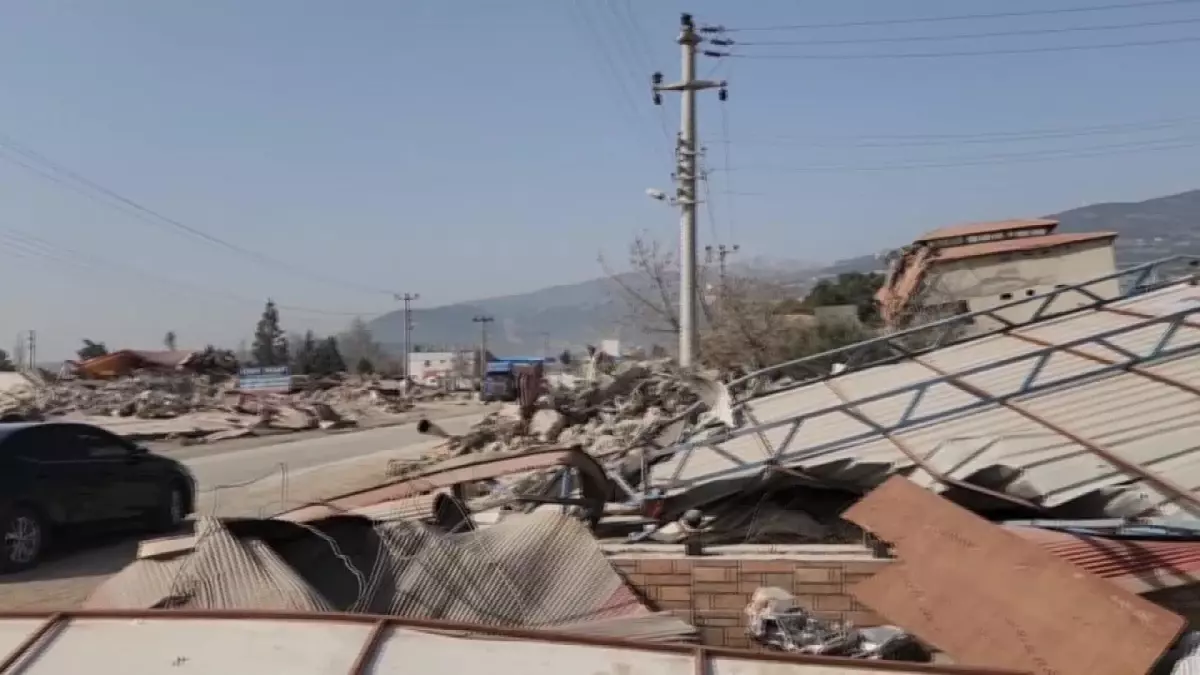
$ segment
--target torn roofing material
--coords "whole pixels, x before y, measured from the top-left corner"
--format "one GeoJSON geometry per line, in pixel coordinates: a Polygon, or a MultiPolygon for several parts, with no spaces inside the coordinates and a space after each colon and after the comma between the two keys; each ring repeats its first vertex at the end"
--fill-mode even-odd
{"type": "Polygon", "coordinates": [[[52,675],[87,672],[96,675],[158,675],[165,672],[184,672],[199,675],[260,675],[267,672],[294,675],[378,675],[400,673],[461,673],[481,671],[535,675],[593,675],[597,673],[621,673],[625,675],[703,675],[710,673],[749,675],[867,675],[871,673],[966,675],[1021,675],[1010,671],[942,665],[857,660],[778,653],[765,653],[677,644],[656,644],[568,633],[509,630],[454,623],[397,619],[393,617],[352,615],[298,615],[276,612],[72,612],[50,615],[7,613],[0,616],[0,654],[9,654],[0,667],[16,666],[24,675],[52,675]]]}
{"type": "Polygon", "coordinates": [[[1028,540],[1035,542],[1056,555],[1095,575],[1107,579],[1135,593],[1144,593],[1200,583],[1200,541],[1154,540],[1128,537],[1112,538],[1085,535],[1031,527],[1010,527],[1010,531],[1028,540]]]}
{"type": "Polygon", "coordinates": [[[725,483],[725,488],[707,487],[708,496],[730,493],[771,466],[785,467],[821,484],[858,490],[870,489],[893,473],[904,473],[928,489],[975,492],[993,508],[1018,506],[1059,517],[1113,517],[1200,510],[1195,491],[1200,485],[1200,288],[1183,282],[1147,293],[957,343],[885,365],[839,374],[790,390],[747,401],[744,409],[757,424],[707,438],[694,438],[652,470],[650,484],[686,502],[686,492],[702,484],[725,483]]]}
{"type": "MultiPolygon", "coordinates": [[[[343,516],[306,524],[274,520],[226,523],[202,518],[193,552],[164,558],[137,560],[99,586],[85,604],[87,608],[112,609],[179,608],[202,609],[265,609],[295,611],[342,611],[449,620],[508,627],[559,627],[622,617],[646,617],[651,614],[610,565],[584,524],[561,514],[545,512],[511,517],[484,531],[444,535],[407,520],[380,520],[343,516]]],[[[674,634],[691,634],[691,626],[669,616],[674,634]]]]}

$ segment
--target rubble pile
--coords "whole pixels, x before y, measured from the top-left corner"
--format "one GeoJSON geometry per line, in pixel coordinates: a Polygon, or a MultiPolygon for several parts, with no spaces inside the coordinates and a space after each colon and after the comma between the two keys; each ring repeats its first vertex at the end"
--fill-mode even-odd
{"type": "Polygon", "coordinates": [[[702,412],[714,407],[709,403],[717,389],[714,378],[683,372],[669,360],[644,362],[622,362],[613,366],[610,372],[599,372],[586,379],[562,377],[549,380],[527,429],[522,423],[517,404],[506,404],[474,425],[468,432],[460,436],[451,436],[424,420],[418,431],[446,438],[445,442],[434,451],[418,459],[395,460],[389,464],[389,476],[403,476],[440,459],[472,453],[510,452],[552,445],[580,447],[599,460],[625,457],[641,468],[639,449],[673,430],[680,430],[684,422],[697,420],[702,412]]]}
{"type": "Polygon", "coordinates": [[[819,619],[798,603],[791,593],[777,587],[762,587],[756,590],[745,610],[747,618],[747,632],[756,642],[775,650],[822,656],[837,656],[864,659],[929,663],[933,655],[916,638],[897,626],[887,625],[859,628],[850,623],[819,619]]]}
{"type": "MultiPolygon", "coordinates": [[[[419,403],[457,395],[409,387],[395,381],[332,378],[317,380],[298,378],[293,391],[256,396],[237,391],[237,379],[221,374],[164,373],[144,371],[125,377],[106,380],[68,379],[46,382],[29,381],[29,385],[0,393],[0,419],[7,421],[30,421],[66,416],[105,425],[101,418],[137,420],[180,420],[182,432],[163,432],[166,437],[201,438],[212,441],[254,434],[256,430],[269,429],[291,431],[315,429],[338,429],[407,412],[419,403]],[[188,420],[202,417],[204,424],[187,425],[188,420]]],[[[158,438],[158,432],[147,432],[145,438],[158,438]]]]}

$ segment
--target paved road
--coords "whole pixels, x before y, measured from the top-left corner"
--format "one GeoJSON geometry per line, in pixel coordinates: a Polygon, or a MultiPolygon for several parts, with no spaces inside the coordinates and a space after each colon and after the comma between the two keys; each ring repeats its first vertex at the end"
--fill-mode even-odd
{"type": "MultiPolygon", "coordinates": [[[[216,446],[170,449],[163,453],[184,461],[196,475],[200,489],[197,512],[225,516],[267,515],[309,502],[376,485],[384,479],[388,459],[420,456],[437,444],[436,439],[418,434],[413,424],[325,436],[298,438],[279,437],[276,442],[240,449],[227,449],[216,446]],[[287,481],[281,481],[278,464],[287,464],[287,481]],[[240,487],[218,490],[213,488],[241,483],[240,487]]],[[[137,539],[133,538],[60,556],[27,573],[0,577],[0,609],[65,609],[78,606],[98,583],[125,566],[136,553],[137,539]]],[[[437,419],[437,424],[452,433],[460,433],[483,415],[477,414],[437,419]]]]}
{"type": "MultiPolygon", "coordinates": [[[[393,459],[410,456],[403,450],[409,446],[415,447],[417,456],[431,437],[417,433],[414,423],[401,426],[293,440],[280,437],[279,442],[244,449],[196,446],[167,451],[163,453],[183,461],[195,475],[201,491],[208,491],[218,487],[244,484],[280,474],[285,466],[290,479],[327,465],[358,460],[370,455],[384,454],[393,459]]],[[[470,415],[436,420],[437,424],[451,433],[462,433],[482,415],[470,415]]]]}

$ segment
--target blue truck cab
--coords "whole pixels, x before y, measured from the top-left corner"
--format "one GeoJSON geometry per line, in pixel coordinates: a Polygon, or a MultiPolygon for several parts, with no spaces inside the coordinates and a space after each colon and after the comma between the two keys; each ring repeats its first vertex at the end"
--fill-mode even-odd
{"type": "Polygon", "coordinates": [[[516,373],[522,368],[541,367],[544,363],[544,359],[538,358],[507,358],[488,361],[480,390],[480,400],[484,402],[495,401],[513,402],[517,399],[516,373]]]}

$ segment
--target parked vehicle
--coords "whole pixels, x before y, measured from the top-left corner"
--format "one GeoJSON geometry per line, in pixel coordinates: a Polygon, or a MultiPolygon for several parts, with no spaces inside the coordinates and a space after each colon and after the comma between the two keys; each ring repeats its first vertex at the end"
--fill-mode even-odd
{"type": "Polygon", "coordinates": [[[95,426],[80,423],[50,422],[0,424],[0,533],[3,537],[0,553],[0,572],[12,572],[34,567],[56,538],[70,532],[83,533],[116,523],[135,522],[161,533],[176,530],[195,507],[195,479],[180,462],[150,452],[145,448],[95,426]]]}

